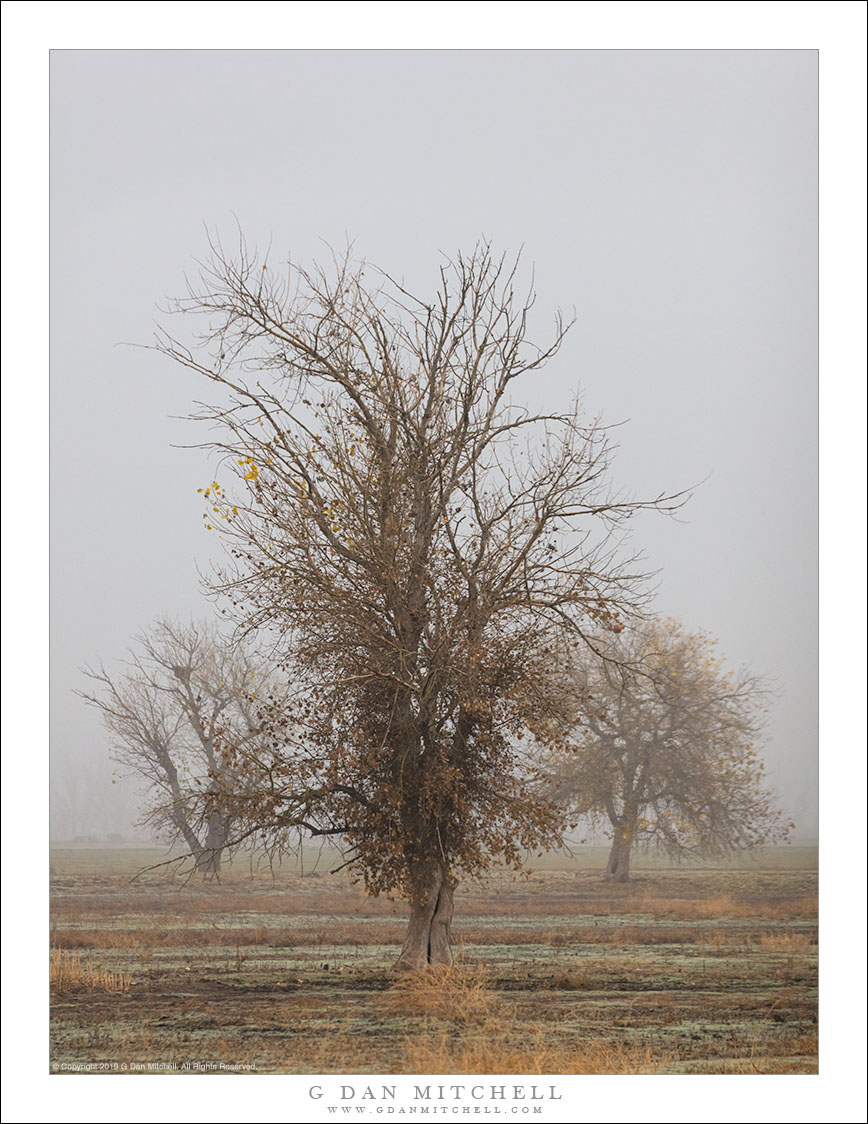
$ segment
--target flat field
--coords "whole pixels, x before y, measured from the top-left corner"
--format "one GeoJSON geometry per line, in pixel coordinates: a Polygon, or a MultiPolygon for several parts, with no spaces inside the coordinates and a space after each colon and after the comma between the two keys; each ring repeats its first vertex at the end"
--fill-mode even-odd
{"type": "Polygon", "coordinates": [[[638,855],[631,883],[616,887],[600,879],[606,851],[584,846],[572,856],[540,859],[529,873],[497,872],[481,883],[466,883],[456,894],[456,968],[446,973],[399,979],[388,973],[403,937],[406,910],[401,902],[367,898],[345,872],[330,874],[329,856],[281,870],[238,861],[218,882],[172,878],[163,870],[134,875],[165,856],[157,850],[54,849],[51,866],[52,1072],[144,1072],[234,1072],[344,1074],[816,1073],[817,1069],[817,887],[816,848],[784,847],[732,866],[671,868],[638,855]]]}

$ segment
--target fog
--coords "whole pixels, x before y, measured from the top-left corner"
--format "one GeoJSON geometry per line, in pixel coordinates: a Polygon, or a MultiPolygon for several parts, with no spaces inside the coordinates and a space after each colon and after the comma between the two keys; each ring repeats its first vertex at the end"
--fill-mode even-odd
{"type": "Polygon", "coordinates": [[[250,243],[307,264],[352,239],[357,253],[425,292],[434,288],[441,253],[470,249],[481,235],[534,265],[537,296],[535,336],[547,337],[555,308],[576,309],[577,322],[539,388],[540,405],[564,405],[580,385],[587,411],[621,423],[611,480],[642,497],[699,485],[676,521],[648,513],[636,520],[633,536],[657,576],[656,609],[716,635],[727,659],[773,677],[777,687],[766,752],[770,778],[802,841],[815,838],[817,815],[817,57],[815,51],[304,51],[57,51],[51,53],[51,767],[53,838],[130,836],[139,797],[112,766],[99,716],[76,696],[86,662],[117,669],[131,638],[160,614],[201,617],[213,612],[200,593],[198,574],[221,554],[202,529],[198,491],[211,470],[203,452],[177,447],[203,437],[184,417],[207,389],[154,352],[122,345],[150,342],[159,302],[182,291],[185,273],[207,250],[205,226],[231,236],[237,220],[250,243]]]}

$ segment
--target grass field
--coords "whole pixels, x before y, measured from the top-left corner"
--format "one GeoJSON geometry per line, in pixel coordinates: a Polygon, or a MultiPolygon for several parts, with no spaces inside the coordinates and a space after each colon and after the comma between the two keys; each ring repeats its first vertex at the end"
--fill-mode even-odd
{"type": "Polygon", "coordinates": [[[406,909],[400,902],[366,898],[344,873],[330,874],[328,862],[274,871],[237,864],[218,882],[172,880],[164,869],[132,877],[164,856],[152,850],[53,849],[51,876],[51,1070],[68,1072],[74,1065],[139,1068],[148,1064],[254,1066],[257,1073],[498,1074],[662,1073],[691,1074],[808,1073],[817,1072],[817,850],[791,846],[727,868],[670,868],[638,857],[632,883],[613,887],[599,877],[606,853],[594,847],[540,861],[528,876],[499,872],[482,884],[462,885],[456,896],[457,967],[439,977],[397,979],[388,972],[403,937],[406,909]]]}

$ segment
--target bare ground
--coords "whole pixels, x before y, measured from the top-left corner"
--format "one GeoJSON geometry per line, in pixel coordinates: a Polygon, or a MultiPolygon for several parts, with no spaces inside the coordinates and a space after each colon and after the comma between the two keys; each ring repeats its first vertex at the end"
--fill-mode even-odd
{"type": "Polygon", "coordinates": [[[401,983],[388,973],[404,934],[403,903],[367,898],[346,875],[236,866],[217,883],[172,880],[163,869],[129,881],[136,871],[160,858],[156,852],[55,850],[52,855],[52,948],[91,970],[127,975],[119,990],[106,990],[91,980],[52,990],[51,1063],[54,1073],[82,1065],[104,1066],[106,1072],[140,1072],[144,1065],[254,1066],[257,1073],[813,1073],[817,1071],[817,886],[815,850],[806,848],[767,853],[758,864],[721,869],[638,868],[631,884],[615,887],[600,880],[600,854],[591,850],[571,861],[549,862],[528,877],[503,872],[460,888],[456,901],[457,968],[446,977],[401,983]]]}

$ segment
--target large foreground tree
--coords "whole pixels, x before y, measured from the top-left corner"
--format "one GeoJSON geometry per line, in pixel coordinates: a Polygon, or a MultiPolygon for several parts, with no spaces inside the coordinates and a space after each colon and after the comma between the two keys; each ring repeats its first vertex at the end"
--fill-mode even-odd
{"type": "Polygon", "coordinates": [[[575,714],[556,671],[588,636],[618,629],[644,596],[635,560],[619,550],[621,524],[640,507],[668,508],[681,501],[662,497],[644,502],[614,496],[607,481],[610,446],[600,421],[583,417],[576,400],[564,411],[543,410],[542,368],[558,353],[565,329],[558,315],[551,343],[536,347],[526,335],[532,298],[517,295],[517,264],[493,257],[487,244],[443,264],[434,293],[416,297],[398,280],[345,258],[311,270],[261,261],[241,244],[231,257],[218,244],[175,311],[199,316],[205,328],[193,344],[164,333],[158,349],[211,383],[210,400],[197,415],[214,433],[204,445],[222,456],[204,495],[204,526],[221,534],[231,558],[209,583],[243,629],[271,629],[281,640],[282,664],[303,695],[290,715],[261,708],[262,753],[228,753],[229,767],[248,782],[227,796],[242,839],[252,837],[280,851],[299,831],[340,837],[369,892],[403,893],[410,904],[410,924],[398,964],[403,970],[451,962],[450,935],[456,881],[500,858],[518,866],[524,849],[557,845],[566,817],[538,786],[541,747],[556,748],[569,733],[575,714]]]}
{"type": "Polygon", "coordinates": [[[580,702],[581,724],[573,747],[554,755],[551,790],[574,813],[604,822],[613,837],[606,876],[618,882],[628,881],[631,852],[635,845],[655,846],[673,858],[722,855],[785,839],[791,827],[774,807],[759,751],[770,693],[767,682],[745,669],[730,669],[716,651],[716,642],[705,632],[686,632],[676,621],[651,618],[631,624],[617,636],[600,637],[599,648],[608,659],[581,661],[572,674],[572,688],[580,702]]]}

